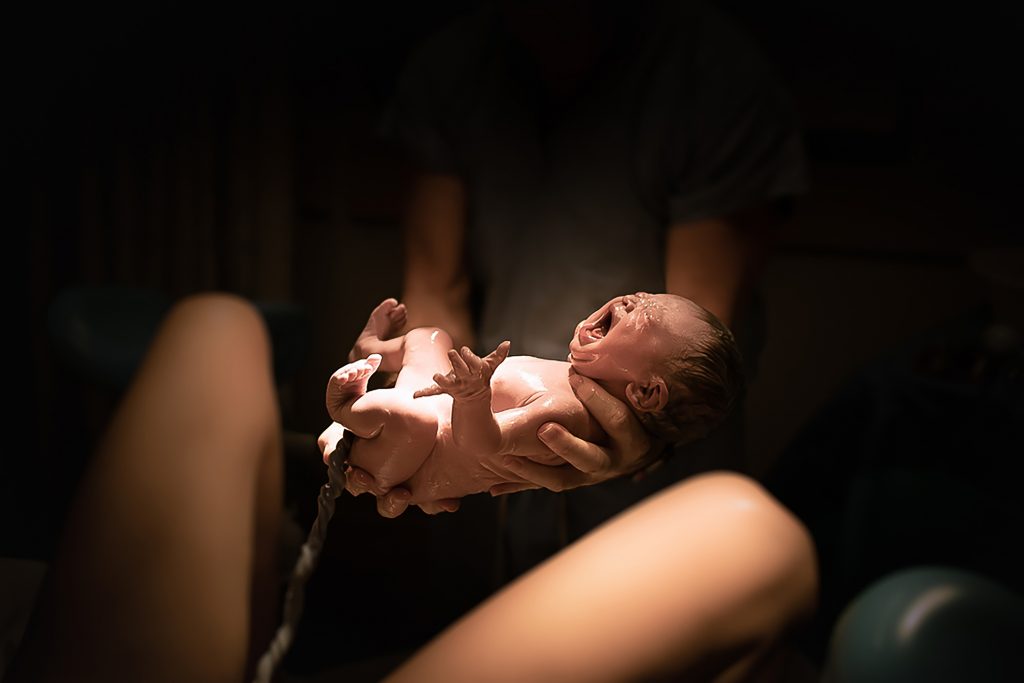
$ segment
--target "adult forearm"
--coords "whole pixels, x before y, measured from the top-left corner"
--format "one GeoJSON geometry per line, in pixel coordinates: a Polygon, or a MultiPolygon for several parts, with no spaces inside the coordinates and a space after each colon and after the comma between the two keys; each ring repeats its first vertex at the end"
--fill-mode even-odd
{"type": "Polygon", "coordinates": [[[673,225],[669,230],[666,241],[666,291],[692,299],[714,314],[727,326],[733,326],[739,304],[758,277],[770,251],[771,245],[781,224],[781,216],[774,207],[766,206],[723,217],[706,219],[673,225]]]}
{"type": "Polygon", "coordinates": [[[407,305],[409,327],[437,326],[445,329],[457,344],[471,346],[474,340],[469,306],[470,284],[464,261],[466,193],[463,183],[457,177],[427,174],[417,178],[406,220],[403,301],[407,305]]]}
{"type": "Polygon", "coordinates": [[[452,287],[434,287],[424,285],[421,280],[407,279],[402,299],[408,310],[408,328],[413,329],[417,327],[439,327],[448,332],[456,347],[467,346],[473,347],[475,339],[468,301],[469,282],[452,287]]]}
{"type": "Polygon", "coordinates": [[[732,324],[738,302],[747,283],[750,257],[749,247],[736,228],[729,221],[713,219],[674,227],[670,230],[666,251],[666,292],[692,299],[715,315],[727,326],[732,324]]]}

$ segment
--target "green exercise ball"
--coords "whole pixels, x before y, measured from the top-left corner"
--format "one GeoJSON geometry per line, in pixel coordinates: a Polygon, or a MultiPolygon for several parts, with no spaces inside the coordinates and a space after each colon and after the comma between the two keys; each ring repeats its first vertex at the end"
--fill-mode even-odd
{"type": "Polygon", "coordinates": [[[1024,598],[981,576],[963,570],[939,567],[918,567],[890,574],[867,588],[846,608],[834,628],[822,677],[823,683],[871,683],[920,682],[929,683],[976,682],[1024,682],[1024,598]]]}

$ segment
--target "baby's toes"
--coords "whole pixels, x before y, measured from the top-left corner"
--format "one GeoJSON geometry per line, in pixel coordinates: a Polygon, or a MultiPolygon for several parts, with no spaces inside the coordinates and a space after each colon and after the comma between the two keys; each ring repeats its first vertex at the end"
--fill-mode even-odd
{"type": "Polygon", "coordinates": [[[386,299],[375,307],[371,313],[370,320],[376,323],[384,323],[393,313],[398,304],[396,300],[392,298],[393,299],[386,299]]]}
{"type": "Polygon", "coordinates": [[[388,298],[383,301],[374,309],[374,313],[390,313],[400,305],[395,298],[388,298]]]}
{"type": "Polygon", "coordinates": [[[371,354],[368,358],[358,361],[353,364],[350,381],[359,381],[368,377],[374,373],[380,365],[381,357],[379,354],[371,354]]]}

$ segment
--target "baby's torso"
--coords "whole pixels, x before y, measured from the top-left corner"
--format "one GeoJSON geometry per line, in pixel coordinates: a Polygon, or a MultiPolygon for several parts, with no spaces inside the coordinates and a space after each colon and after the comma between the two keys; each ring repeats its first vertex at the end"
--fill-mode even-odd
{"type": "MultiPolygon", "coordinates": [[[[458,497],[488,490],[492,485],[509,481],[508,472],[500,463],[505,455],[525,457],[542,464],[559,465],[564,462],[552,453],[536,436],[537,425],[528,418],[539,410],[550,413],[555,421],[577,436],[589,441],[598,441],[604,438],[604,433],[574,394],[568,382],[569,363],[524,356],[512,356],[499,366],[492,378],[492,410],[504,424],[503,432],[510,437],[503,440],[503,448],[497,453],[472,453],[464,451],[455,443],[451,419],[451,398],[444,396],[415,399],[422,409],[436,415],[437,435],[433,447],[421,466],[405,484],[413,492],[413,502],[450,497],[458,497]]],[[[382,455],[370,454],[375,445],[371,439],[360,444],[364,463],[382,455]]]]}
{"type": "Polygon", "coordinates": [[[560,465],[565,462],[553,454],[538,438],[536,432],[541,423],[537,419],[537,415],[548,415],[548,420],[559,423],[574,435],[589,441],[600,441],[606,436],[573,392],[568,381],[569,363],[526,356],[510,357],[496,369],[491,381],[492,395],[491,408],[502,428],[502,448],[496,453],[463,453],[455,442],[450,410],[441,416],[438,425],[438,437],[430,459],[439,468],[450,467],[457,463],[464,463],[469,467],[478,467],[486,473],[507,473],[501,462],[504,456],[511,455],[528,458],[541,464],[560,465]]]}
{"type": "MultiPolygon", "coordinates": [[[[508,359],[498,368],[492,380],[492,408],[495,413],[512,409],[525,409],[529,406],[545,409],[557,415],[552,421],[559,423],[573,434],[587,441],[601,441],[605,435],[599,426],[575,395],[568,381],[570,366],[569,362],[548,360],[527,356],[516,356],[508,359]]],[[[562,460],[553,454],[536,436],[535,429],[520,430],[500,455],[516,455],[547,464],[562,464],[562,460]]]]}
{"type": "Polygon", "coordinates": [[[513,408],[522,407],[541,397],[556,397],[575,398],[568,381],[569,362],[555,361],[526,356],[511,356],[497,368],[491,380],[492,396],[492,408],[495,413],[513,408]]]}

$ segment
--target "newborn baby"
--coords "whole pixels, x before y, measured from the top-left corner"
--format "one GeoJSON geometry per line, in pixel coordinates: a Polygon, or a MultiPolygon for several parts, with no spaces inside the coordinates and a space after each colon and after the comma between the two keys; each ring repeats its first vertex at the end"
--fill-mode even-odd
{"type": "Polygon", "coordinates": [[[569,346],[568,362],[509,355],[507,340],[482,359],[465,347],[456,352],[448,334],[437,328],[419,328],[398,336],[405,323],[405,306],[390,298],[375,308],[353,351],[356,360],[334,372],[327,387],[327,407],[331,418],[358,436],[349,452],[349,463],[372,474],[382,487],[402,486],[410,490],[412,504],[462,497],[508,482],[523,482],[501,462],[508,456],[526,457],[546,465],[562,463],[535,435],[539,426],[554,421],[584,440],[600,444],[605,436],[568,384],[574,372],[591,378],[629,406],[656,440],[683,444],[703,437],[727,416],[742,385],[739,354],[731,333],[711,314],[683,296],[640,293],[614,298],[577,325],[569,346]],[[366,391],[368,378],[379,368],[399,372],[394,388],[366,391]]]}

